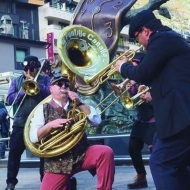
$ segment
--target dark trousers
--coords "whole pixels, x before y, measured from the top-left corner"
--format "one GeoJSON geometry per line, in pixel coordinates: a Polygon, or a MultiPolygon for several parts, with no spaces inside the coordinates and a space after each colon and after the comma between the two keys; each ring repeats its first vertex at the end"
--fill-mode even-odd
{"type": "MultiPolygon", "coordinates": [[[[0,141],[0,159],[3,159],[5,156],[6,146],[6,142],[2,141],[0,141]]],[[[0,131],[0,138],[4,138],[3,137],[1,133],[0,131]]]]}
{"type": "Polygon", "coordinates": [[[40,177],[41,183],[44,176],[44,158],[40,158],[40,165],[39,169],[40,177]]]}
{"type": "Polygon", "coordinates": [[[23,134],[23,128],[19,127],[13,127],[13,130],[11,134],[10,141],[10,147],[8,160],[7,173],[7,184],[10,183],[14,184],[15,186],[18,182],[17,177],[20,165],[21,156],[25,149],[26,148],[24,143],[23,134]]]}
{"type": "Polygon", "coordinates": [[[183,131],[171,137],[164,139],[157,139],[150,159],[150,165],[151,171],[155,184],[157,190],[189,190],[190,188],[190,173],[189,169],[190,163],[190,126],[183,131]]]}
{"type": "Polygon", "coordinates": [[[130,136],[129,141],[129,145],[128,150],[133,164],[135,169],[138,174],[146,174],[146,169],[145,171],[144,163],[142,158],[142,154],[141,152],[144,146],[144,144],[151,145],[152,145],[155,131],[155,123],[144,123],[139,121],[135,121],[132,127],[131,135],[130,136]]]}
{"type": "Polygon", "coordinates": [[[134,137],[130,137],[129,144],[129,153],[132,160],[133,165],[135,169],[138,174],[146,174],[146,169],[145,171],[144,163],[143,161],[141,152],[143,148],[144,144],[144,142],[138,138],[134,137]]]}

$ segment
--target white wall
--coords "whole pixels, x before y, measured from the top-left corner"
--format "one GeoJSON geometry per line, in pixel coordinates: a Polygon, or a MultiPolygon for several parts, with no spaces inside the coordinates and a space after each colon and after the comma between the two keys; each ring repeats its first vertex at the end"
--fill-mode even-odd
{"type": "Polygon", "coordinates": [[[0,42],[0,72],[4,72],[13,71],[14,69],[14,48],[12,44],[11,44],[0,42]]]}

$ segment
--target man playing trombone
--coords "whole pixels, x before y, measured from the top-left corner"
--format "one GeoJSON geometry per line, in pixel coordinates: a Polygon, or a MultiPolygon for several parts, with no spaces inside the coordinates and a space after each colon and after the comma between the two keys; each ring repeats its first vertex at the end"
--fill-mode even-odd
{"type": "Polygon", "coordinates": [[[5,190],[14,190],[15,186],[18,182],[17,176],[19,169],[21,156],[25,149],[26,148],[24,143],[23,134],[24,127],[28,116],[36,105],[51,93],[49,92],[50,78],[47,76],[43,76],[39,74],[42,66],[37,57],[35,56],[26,56],[23,63],[24,69],[23,74],[13,80],[9,89],[6,100],[6,104],[17,107],[16,111],[13,118],[13,129],[10,138],[10,147],[8,160],[7,173],[7,186],[5,190]],[[23,84],[26,85],[24,87],[26,91],[23,91],[23,84]],[[31,90],[31,94],[27,95],[25,92],[30,93],[31,90]]]}
{"type": "MultiPolygon", "coordinates": [[[[142,152],[141,152],[144,146],[144,144],[148,144],[149,149],[152,149],[153,139],[155,131],[155,120],[154,115],[153,108],[150,102],[151,102],[152,99],[149,91],[148,91],[139,96],[134,101],[135,108],[137,113],[132,128],[130,135],[128,149],[132,162],[137,174],[135,178],[134,182],[127,184],[128,189],[135,189],[144,188],[148,186],[147,180],[146,177],[146,172],[143,161],[142,156],[142,152]]],[[[131,82],[127,83],[127,88],[129,88],[129,94],[133,97],[138,95],[144,91],[142,90],[147,89],[145,85],[138,84],[134,85],[133,86],[131,82]]],[[[131,63],[135,66],[139,65],[140,63],[143,59],[146,53],[142,52],[137,52],[134,57],[131,63]]]]}

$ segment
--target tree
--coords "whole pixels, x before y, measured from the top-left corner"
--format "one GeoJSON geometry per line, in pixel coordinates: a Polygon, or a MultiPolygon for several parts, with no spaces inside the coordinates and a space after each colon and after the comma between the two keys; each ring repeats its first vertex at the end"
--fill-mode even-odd
{"type": "MultiPolygon", "coordinates": [[[[122,29],[126,24],[127,23],[129,24],[131,19],[135,16],[135,15],[143,10],[152,10],[152,11],[156,10],[160,10],[160,6],[170,0],[149,0],[146,4],[141,7],[137,9],[131,9],[126,13],[122,19],[121,25],[122,29]],[[122,24],[125,23],[125,25],[122,24]]],[[[165,16],[167,15],[162,15],[165,16]]]]}

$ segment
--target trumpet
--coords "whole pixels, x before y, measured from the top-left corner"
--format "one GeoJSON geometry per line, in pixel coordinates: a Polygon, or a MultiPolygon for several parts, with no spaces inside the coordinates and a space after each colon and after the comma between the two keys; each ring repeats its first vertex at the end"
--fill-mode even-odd
{"type": "Polygon", "coordinates": [[[131,98],[126,96],[123,96],[122,99],[122,104],[126,109],[130,109],[137,106],[142,105],[140,104],[144,103],[145,100],[141,99],[139,101],[135,102],[140,96],[150,90],[150,89],[151,88],[147,87],[144,89],[143,90],[132,97],[131,98]]]}

